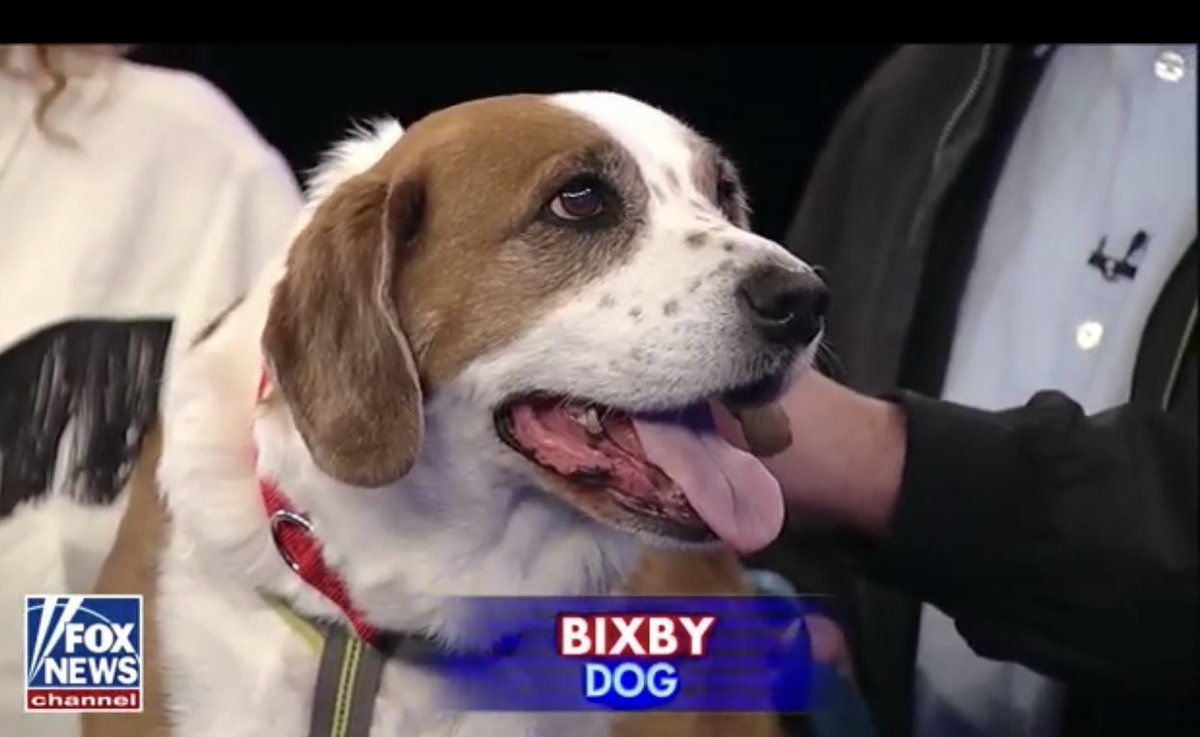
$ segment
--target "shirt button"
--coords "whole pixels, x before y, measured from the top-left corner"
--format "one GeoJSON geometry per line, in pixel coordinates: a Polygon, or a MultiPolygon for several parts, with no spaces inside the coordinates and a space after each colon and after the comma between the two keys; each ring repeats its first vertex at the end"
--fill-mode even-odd
{"type": "Polygon", "coordinates": [[[1076,342],[1079,348],[1085,351],[1091,350],[1097,347],[1101,341],[1103,333],[1103,325],[1096,321],[1086,321],[1078,325],[1076,332],[1076,342]]]}
{"type": "Polygon", "coordinates": [[[1155,73],[1160,79],[1170,82],[1178,82],[1185,76],[1185,59],[1181,54],[1173,50],[1164,50],[1157,57],[1155,63],[1155,73]]]}

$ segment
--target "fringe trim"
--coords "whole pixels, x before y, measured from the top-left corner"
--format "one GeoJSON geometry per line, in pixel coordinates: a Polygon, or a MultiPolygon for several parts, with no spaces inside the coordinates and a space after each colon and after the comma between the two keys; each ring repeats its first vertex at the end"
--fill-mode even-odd
{"type": "Polygon", "coordinates": [[[86,503],[103,504],[116,500],[138,455],[147,430],[156,415],[165,356],[171,330],[170,320],[154,321],[76,321],[53,326],[22,341],[0,355],[0,518],[8,516],[19,504],[48,495],[53,488],[64,488],[71,497],[86,503]]]}

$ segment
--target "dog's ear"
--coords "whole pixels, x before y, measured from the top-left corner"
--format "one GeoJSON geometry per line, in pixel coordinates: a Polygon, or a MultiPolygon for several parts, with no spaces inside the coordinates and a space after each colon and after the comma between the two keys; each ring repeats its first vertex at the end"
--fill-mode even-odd
{"type": "Polygon", "coordinates": [[[397,312],[396,271],[420,229],[423,207],[423,187],[413,178],[391,179],[370,171],[340,185],[315,211],[311,222],[293,243],[284,277],[276,286],[263,335],[263,347],[277,386],[288,403],[296,425],[319,469],[337,479],[355,486],[381,486],[401,478],[410,470],[420,449],[423,432],[422,394],[417,366],[397,312]]]}

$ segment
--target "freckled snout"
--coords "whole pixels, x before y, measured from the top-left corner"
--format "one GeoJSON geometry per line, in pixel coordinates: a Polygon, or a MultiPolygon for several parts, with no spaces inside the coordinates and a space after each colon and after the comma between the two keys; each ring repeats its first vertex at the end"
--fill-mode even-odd
{"type": "Polygon", "coordinates": [[[820,331],[830,302],[829,290],[821,279],[810,271],[798,271],[775,265],[758,266],[741,279],[737,288],[741,306],[750,323],[765,342],[793,348],[801,347],[813,341],[820,331]]]}

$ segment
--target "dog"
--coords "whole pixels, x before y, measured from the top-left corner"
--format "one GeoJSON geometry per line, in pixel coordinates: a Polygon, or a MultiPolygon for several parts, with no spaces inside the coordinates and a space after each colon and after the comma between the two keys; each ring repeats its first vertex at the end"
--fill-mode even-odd
{"type": "MultiPolygon", "coordinates": [[[[746,197],[735,167],[712,142],[666,111],[614,92],[520,94],[469,101],[431,114],[406,128],[388,118],[360,127],[330,151],[310,180],[309,203],[293,238],[256,288],[197,339],[166,384],[157,479],[170,525],[159,554],[154,611],[172,737],[306,736],[318,660],[271,602],[301,617],[342,622],[364,636],[377,631],[421,633],[450,650],[488,649],[499,634],[479,625],[488,617],[455,597],[608,595],[628,591],[655,556],[715,572],[700,589],[738,591],[736,553],[758,550],[777,536],[784,521],[781,489],[757,459],[719,439],[709,420],[714,401],[740,415],[749,438],[787,435],[774,402],[794,373],[809,364],[821,337],[827,292],[813,270],[776,243],[750,231],[746,197]],[[338,580],[337,594],[310,583],[278,543],[286,526],[315,538],[321,562],[338,580]]],[[[600,736],[631,729],[607,713],[484,714],[448,711],[436,680],[411,663],[388,661],[383,668],[369,734],[379,737],[431,735],[600,736]]]]}

